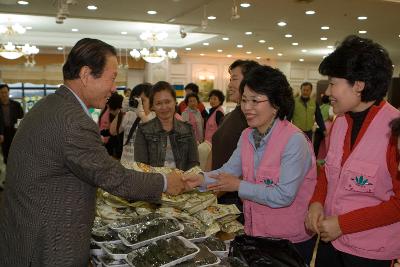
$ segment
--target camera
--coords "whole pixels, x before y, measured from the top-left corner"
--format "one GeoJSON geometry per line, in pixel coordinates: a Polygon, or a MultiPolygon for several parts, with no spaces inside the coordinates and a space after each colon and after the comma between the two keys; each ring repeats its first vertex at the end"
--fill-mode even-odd
{"type": "Polygon", "coordinates": [[[139,100],[135,98],[131,98],[129,101],[129,107],[134,108],[138,108],[139,104],[139,100]]]}

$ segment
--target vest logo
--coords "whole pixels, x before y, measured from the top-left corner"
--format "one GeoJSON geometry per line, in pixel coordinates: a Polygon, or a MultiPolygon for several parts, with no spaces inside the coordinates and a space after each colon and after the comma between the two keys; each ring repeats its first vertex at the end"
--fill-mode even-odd
{"type": "Polygon", "coordinates": [[[264,182],[265,183],[267,187],[271,187],[275,185],[272,179],[265,179],[264,182]]]}
{"type": "Polygon", "coordinates": [[[357,176],[351,180],[355,181],[355,184],[358,186],[363,187],[367,185],[372,185],[372,183],[370,183],[369,184],[368,179],[364,178],[362,175],[358,177],[359,176],[357,176]]]}

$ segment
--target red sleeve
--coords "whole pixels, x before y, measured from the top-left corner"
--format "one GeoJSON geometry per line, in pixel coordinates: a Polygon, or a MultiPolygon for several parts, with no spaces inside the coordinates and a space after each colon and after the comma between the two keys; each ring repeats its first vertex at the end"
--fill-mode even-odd
{"type": "Polygon", "coordinates": [[[317,166],[318,175],[317,176],[317,183],[315,188],[314,193],[310,201],[310,205],[311,204],[314,202],[318,202],[324,205],[326,196],[327,194],[327,180],[324,166],[317,166]]]}
{"type": "Polygon", "coordinates": [[[355,210],[339,216],[339,224],[343,234],[348,234],[367,230],[391,224],[396,222],[400,222],[400,175],[398,171],[399,155],[397,148],[397,137],[392,136],[389,143],[387,153],[387,165],[392,178],[394,195],[387,201],[375,206],[355,210]]]}

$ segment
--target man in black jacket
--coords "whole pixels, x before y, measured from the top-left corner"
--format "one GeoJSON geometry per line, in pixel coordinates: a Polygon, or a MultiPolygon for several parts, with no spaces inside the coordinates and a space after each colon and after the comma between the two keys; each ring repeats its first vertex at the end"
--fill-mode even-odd
{"type": "Polygon", "coordinates": [[[10,147],[14,136],[16,132],[16,126],[18,119],[22,119],[24,115],[23,110],[19,102],[9,99],[9,86],[6,84],[0,84],[0,103],[1,107],[0,112],[0,123],[2,126],[0,129],[3,128],[3,132],[0,132],[3,138],[0,137],[0,141],[2,141],[2,151],[4,163],[7,164],[7,160],[10,147]]]}

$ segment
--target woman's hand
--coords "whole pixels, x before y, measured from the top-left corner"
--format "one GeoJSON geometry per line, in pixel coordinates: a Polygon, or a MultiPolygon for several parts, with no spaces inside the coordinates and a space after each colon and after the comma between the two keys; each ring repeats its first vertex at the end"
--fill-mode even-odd
{"type": "Polygon", "coordinates": [[[237,177],[233,175],[226,173],[219,173],[221,174],[211,175],[208,177],[216,179],[216,182],[207,186],[208,189],[214,191],[220,191],[231,192],[238,191],[239,189],[240,184],[241,180],[237,177]]]}
{"type": "Polygon", "coordinates": [[[332,241],[336,239],[342,235],[342,231],[341,231],[338,219],[338,216],[329,216],[324,219],[320,222],[318,227],[320,232],[321,240],[322,240],[326,242],[332,241]]]}
{"type": "Polygon", "coordinates": [[[305,225],[307,229],[315,233],[321,234],[320,233],[318,226],[320,222],[324,219],[324,212],[322,204],[318,202],[314,202],[309,206],[308,213],[305,220],[305,225]]]}

